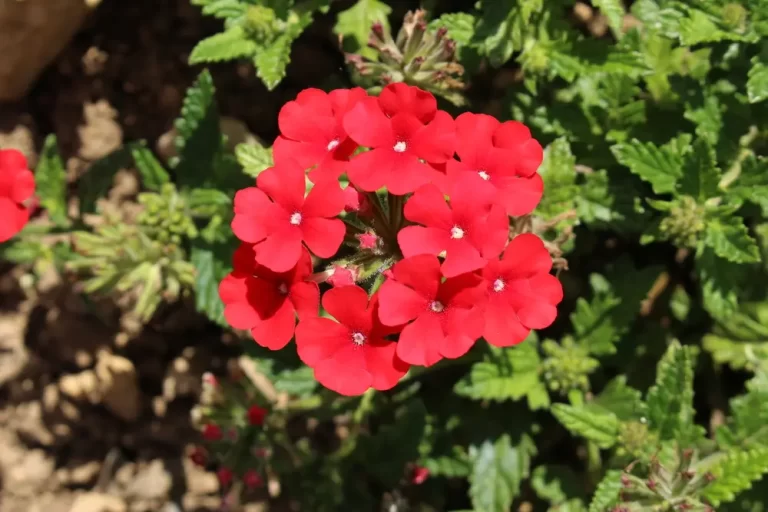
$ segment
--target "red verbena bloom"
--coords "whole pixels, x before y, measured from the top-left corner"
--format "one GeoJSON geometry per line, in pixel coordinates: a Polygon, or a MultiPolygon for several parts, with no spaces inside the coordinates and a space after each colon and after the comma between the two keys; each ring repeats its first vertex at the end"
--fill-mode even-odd
{"type": "Polygon", "coordinates": [[[415,87],[400,83],[394,83],[385,87],[380,96],[362,99],[344,118],[344,126],[349,136],[359,144],[372,149],[353,157],[347,167],[347,173],[351,182],[364,191],[374,191],[385,186],[391,194],[402,195],[412,192],[418,187],[431,181],[439,173],[428,164],[445,162],[453,156],[455,139],[454,121],[447,112],[437,111],[436,100],[432,95],[415,87]]]}
{"type": "Polygon", "coordinates": [[[431,472],[427,468],[420,466],[414,466],[412,471],[411,478],[411,482],[415,485],[419,485],[425,482],[429,476],[431,472]]]}
{"type": "Polygon", "coordinates": [[[446,169],[451,180],[471,176],[484,183],[492,190],[496,201],[505,207],[508,215],[517,216],[528,214],[538,205],[543,193],[543,179],[536,172],[543,159],[543,151],[540,144],[532,138],[529,129],[517,121],[510,121],[503,124],[491,116],[483,114],[464,113],[456,119],[457,139],[457,151],[460,161],[451,159],[447,163],[446,169]]]}
{"type": "Polygon", "coordinates": [[[28,168],[27,160],[21,152],[13,149],[0,150],[0,220],[0,243],[10,239],[23,229],[29,219],[30,211],[23,203],[32,197],[36,188],[33,174],[28,168]]]}
{"type": "Polygon", "coordinates": [[[298,354],[303,362],[313,368],[316,380],[326,387],[343,395],[349,396],[360,395],[370,388],[381,390],[392,389],[410,367],[396,356],[396,344],[385,337],[397,331],[381,324],[378,317],[378,297],[368,298],[367,292],[358,286],[346,286],[328,290],[323,296],[322,303],[325,310],[338,321],[319,317],[302,319],[296,330],[296,342],[298,354]]]}
{"type": "Polygon", "coordinates": [[[366,218],[371,216],[371,205],[367,197],[353,186],[350,185],[343,189],[345,201],[344,207],[344,211],[350,213],[356,213],[359,217],[366,218]]]}
{"type": "Polygon", "coordinates": [[[262,426],[268,413],[267,409],[257,405],[253,405],[248,409],[247,414],[248,423],[252,426],[262,426]]]}
{"type": "Polygon", "coordinates": [[[335,90],[328,93],[318,89],[310,88],[299,93],[296,99],[285,104],[279,112],[278,123],[281,134],[275,141],[273,147],[275,161],[280,162],[293,158],[305,169],[314,167],[309,173],[309,178],[314,182],[327,178],[336,178],[344,172],[349,158],[357,148],[357,144],[348,137],[342,125],[343,116],[359,101],[367,96],[366,92],[361,88],[335,90]]]}
{"type": "Polygon", "coordinates": [[[223,433],[221,429],[218,425],[212,424],[207,424],[203,426],[202,435],[203,439],[207,441],[213,442],[221,440],[223,437],[223,433]]]}
{"type": "Polygon", "coordinates": [[[482,319],[480,308],[473,307],[483,299],[482,281],[478,275],[468,273],[442,281],[439,261],[436,256],[421,255],[407,258],[395,264],[392,269],[393,278],[386,280],[379,290],[379,317],[384,325],[406,325],[400,334],[396,353],[401,360],[413,365],[431,366],[443,358],[458,358],[467,352],[482,333],[482,319]]]}
{"type": "Polygon", "coordinates": [[[550,325],[555,319],[557,312],[556,305],[560,303],[563,297],[562,285],[556,277],[550,274],[552,259],[542,240],[533,234],[520,234],[511,241],[505,251],[502,259],[490,261],[483,271],[483,278],[486,284],[487,300],[484,307],[485,326],[483,336],[492,345],[503,347],[514,345],[524,340],[532,329],[541,329],[550,325]]]}
{"type": "Polygon", "coordinates": [[[207,453],[205,449],[201,447],[195,446],[190,455],[190,460],[196,465],[202,467],[206,465],[207,461],[207,453]]]}
{"type": "Polygon", "coordinates": [[[249,489],[253,489],[261,487],[263,484],[263,479],[256,470],[251,469],[245,472],[242,478],[243,482],[249,489]]]}
{"type": "Polygon", "coordinates": [[[234,479],[234,474],[230,468],[226,467],[222,467],[218,469],[217,474],[220,485],[225,488],[230,486],[234,479]]]}
{"type": "Polygon", "coordinates": [[[488,189],[474,179],[465,179],[457,182],[452,191],[450,205],[446,201],[443,194],[435,184],[428,184],[418,189],[405,205],[404,216],[409,220],[423,225],[405,227],[398,234],[398,244],[406,258],[421,254],[439,255],[445,251],[445,259],[441,268],[443,275],[449,277],[481,269],[489,259],[499,257],[509,237],[509,221],[504,209],[498,205],[494,205],[488,189]]]}
{"type": "Polygon", "coordinates": [[[234,202],[233,232],[241,241],[256,244],[256,261],[276,272],[285,272],[294,267],[302,255],[302,242],[316,255],[323,258],[333,257],[343,241],[345,229],[343,221],[334,217],[344,209],[344,195],[337,180],[327,180],[317,183],[305,198],[306,184],[304,170],[292,160],[277,164],[259,175],[256,186],[237,191],[234,202]]]}
{"type": "Polygon", "coordinates": [[[330,270],[330,275],[325,281],[333,287],[350,286],[355,284],[356,276],[352,269],[338,265],[334,265],[330,270]]]}
{"type": "Polygon", "coordinates": [[[273,350],[281,349],[290,341],[294,334],[296,315],[300,318],[317,315],[319,304],[319,290],[317,284],[308,280],[312,272],[312,262],[309,254],[304,248],[295,267],[285,272],[277,273],[266,267],[257,263],[253,245],[241,244],[233,258],[233,271],[224,278],[219,286],[219,295],[225,306],[224,315],[228,323],[235,329],[249,329],[255,341],[260,345],[273,350]]]}

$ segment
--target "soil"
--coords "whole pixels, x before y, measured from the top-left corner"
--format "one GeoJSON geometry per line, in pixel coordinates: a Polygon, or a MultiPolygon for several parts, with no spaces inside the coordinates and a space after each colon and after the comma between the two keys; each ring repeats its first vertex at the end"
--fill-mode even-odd
{"type": "MultiPolygon", "coordinates": [[[[198,400],[202,373],[209,371],[220,375],[239,352],[231,337],[199,316],[189,304],[181,303],[163,308],[149,325],[143,327],[114,303],[86,298],[51,269],[33,286],[25,269],[6,265],[0,268],[0,508],[4,512],[135,512],[210,511],[222,509],[217,477],[190,463],[189,450],[198,437],[189,413],[198,400]]],[[[203,18],[189,0],[141,0],[130,2],[104,2],[21,102],[0,106],[0,145],[22,148],[33,166],[45,135],[55,133],[73,183],[90,163],[105,156],[125,142],[144,139],[165,154],[170,129],[181,108],[184,93],[201,69],[187,66],[187,57],[196,42],[220,29],[219,21],[203,18]]],[[[212,67],[221,112],[235,138],[248,132],[266,141],[275,137],[278,108],[303,88],[320,84],[331,76],[343,80],[343,62],[330,30],[331,17],[324,17],[296,42],[286,80],[273,93],[266,90],[249,64],[225,64],[212,67]]],[[[116,203],[136,195],[136,183],[132,173],[120,173],[108,200],[116,203]]],[[[253,502],[246,510],[260,510],[264,506],[253,502]]]]}

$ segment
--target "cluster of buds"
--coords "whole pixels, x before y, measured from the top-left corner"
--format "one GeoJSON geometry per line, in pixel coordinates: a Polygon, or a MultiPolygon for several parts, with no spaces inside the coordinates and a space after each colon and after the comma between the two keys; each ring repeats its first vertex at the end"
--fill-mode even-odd
{"type": "Polygon", "coordinates": [[[387,26],[380,22],[373,23],[367,46],[376,51],[377,59],[371,60],[357,54],[346,54],[346,61],[352,64],[358,73],[364,77],[369,77],[376,83],[383,85],[395,82],[403,82],[420,87],[459,105],[464,103],[462,92],[466,85],[459,79],[465,70],[456,60],[456,42],[450,38],[446,28],[428,29],[425,10],[408,11],[398,35],[394,39],[387,26]]]}
{"type": "Polygon", "coordinates": [[[683,196],[680,200],[672,205],[669,210],[668,216],[661,221],[660,228],[661,232],[672,242],[679,247],[691,248],[695,247],[701,234],[705,228],[705,212],[704,207],[698,204],[695,199],[689,196],[683,196]]]}
{"type": "Polygon", "coordinates": [[[162,186],[160,193],[147,192],[139,194],[138,201],[145,209],[138,215],[137,221],[151,237],[159,242],[180,245],[185,239],[197,237],[198,232],[193,220],[189,214],[185,200],[178,192],[173,184],[167,183],[162,186]]]}
{"type": "Polygon", "coordinates": [[[641,511],[657,511],[662,512],[687,511],[714,512],[714,508],[702,498],[702,491],[715,479],[711,473],[697,470],[698,454],[696,450],[690,448],[684,449],[677,448],[664,451],[663,461],[657,456],[653,456],[647,467],[647,474],[643,478],[632,473],[640,465],[636,462],[629,465],[621,476],[622,490],[619,496],[623,504],[615,508],[613,512],[623,510],[628,512],[641,511]]]}
{"type": "Polygon", "coordinates": [[[248,491],[264,487],[264,474],[268,472],[268,465],[272,454],[270,433],[269,410],[256,402],[255,391],[244,379],[234,378],[220,380],[208,372],[202,379],[201,404],[192,411],[193,420],[200,430],[202,444],[193,447],[189,455],[191,460],[197,465],[216,471],[221,490],[231,499],[242,490],[248,491]]]}
{"type": "Polygon", "coordinates": [[[564,337],[562,345],[550,340],[543,341],[542,348],[547,357],[543,364],[543,376],[549,388],[553,391],[565,395],[572,390],[588,391],[589,387],[589,375],[599,366],[599,362],[589,356],[587,351],[575,343],[571,337],[564,337]]]}

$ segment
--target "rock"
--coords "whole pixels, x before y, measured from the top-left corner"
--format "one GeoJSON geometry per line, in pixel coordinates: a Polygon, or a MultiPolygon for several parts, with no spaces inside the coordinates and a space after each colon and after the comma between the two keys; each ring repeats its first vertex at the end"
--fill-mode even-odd
{"type": "Polygon", "coordinates": [[[131,361],[123,357],[111,354],[105,351],[100,351],[98,357],[95,372],[100,384],[103,404],[114,414],[124,420],[131,422],[139,418],[141,407],[141,395],[138,385],[138,381],[135,368],[131,361]]]}
{"type": "Polygon", "coordinates": [[[106,100],[101,100],[94,103],[86,103],[83,108],[85,124],[78,127],[80,142],[79,154],[84,160],[94,161],[106,156],[117,149],[122,145],[123,136],[122,129],[116,120],[118,113],[106,100]]]}
{"type": "MultiPolygon", "coordinates": [[[[16,124],[11,130],[6,130],[0,125],[0,149],[15,149],[23,153],[27,160],[27,163],[30,169],[34,168],[38,160],[38,156],[35,147],[35,139],[33,131],[31,127],[31,120],[27,120],[26,124],[16,124]]],[[[1,117],[5,114],[0,114],[1,117]]]]}
{"type": "Polygon", "coordinates": [[[11,426],[16,429],[18,436],[33,444],[44,446],[53,446],[56,441],[56,436],[51,432],[43,419],[42,405],[40,401],[26,402],[16,407],[13,420],[11,426]]]}
{"type": "Polygon", "coordinates": [[[140,469],[130,484],[126,488],[125,495],[129,497],[133,500],[148,501],[164,501],[170,491],[172,483],[170,474],[168,473],[162,460],[156,459],[140,469]]]}
{"type": "Polygon", "coordinates": [[[123,500],[115,496],[93,492],[77,496],[69,512],[127,512],[127,505],[123,500]]]}
{"type": "Polygon", "coordinates": [[[179,397],[186,396],[196,396],[200,394],[202,383],[201,377],[203,373],[210,366],[211,356],[209,352],[198,347],[186,347],[180,356],[173,360],[170,364],[163,382],[163,397],[168,403],[179,397]]]}
{"type": "Polygon", "coordinates": [[[23,494],[36,493],[43,489],[50,480],[54,472],[54,460],[43,451],[38,449],[26,452],[19,462],[8,468],[4,476],[4,485],[6,489],[13,489],[14,493],[19,494],[23,494]]]}
{"type": "Polygon", "coordinates": [[[83,0],[26,0],[0,2],[0,34],[4,34],[0,41],[0,53],[3,57],[0,61],[0,101],[13,101],[22,98],[43,69],[55,58],[81,26],[92,7],[89,3],[83,0]]]}
{"type": "Polygon", "coordinates": [[[214,473],[205,471],[204,469],[196,465],[187,457],[183,460],[183,467],[189,492],[195,495],[199,495],[216,494],[219,490],[219,481],[214,473]]]}
{"type": "Polygon", "coordinates": [[[61,392],[65,395],[76,400],[87,400],[95,404],[100,402],[102,393],[99,387],[99,383],[95,372],[91,370],[87,370],[76,374],[63,375],[60,379],[58,385],[61,392]]]}
{"type": "Polygon", "coordinates": [[[0,387],[17,378],[21,373],[28,361],[29,357],[23,338],[27,322],[24,314],[2,314],[0,317],[0,387]]]}

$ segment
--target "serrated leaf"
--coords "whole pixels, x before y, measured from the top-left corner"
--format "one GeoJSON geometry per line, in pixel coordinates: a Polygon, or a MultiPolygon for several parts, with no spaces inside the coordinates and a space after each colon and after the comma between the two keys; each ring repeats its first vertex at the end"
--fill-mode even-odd
{"type": "Polygon", "coordinates": [[[650,183],[655,193],[662,194],[673,192],[677,181],[682,177],[683,156],[680,148],[681,144],[676,139],[665,145],[659,147],[650,142],[646,143],[633,139],[628,142],[612,146],[611,150],[619,163],[629,168],[631,172],[650,183]]]}
{"type": "Polygon", "coordinates": [[[530,459],[535,450],[532,441],[525,435],[518,445],[513,445],[509,435],[503,435],[494,442],[487,440],[478,447],[472,446],[469,452],[473,467],[470,476],[470,496],[474,510],[481,510],[485,512],[508,512],[513,501],[520,491],[520,484],[530,474],[530,459]]]}
{"type": "Polygon", "coordinates": [[[681,346],[678,342],[673,342],[669,347],[659,363],[657,369],[656,382],[648,391],[646,402],[648,410],[648,418],[650,426],[658,433],[661,440],[676,439],[684,446],[691,444],[701,435],[701,427],[694,424],[693,392],[693,382],[695,353],[693,348],[681,346]]]}
{"type": "MultiPolygon", "coordinates": [[[[565,503],[570,499],[583,494],[583,483],[577,474],[576,474],[567,466],[556,465],[538,466],[533,472],[531,478],[531,485],[538,497],[549,502],[552,505],[560,505],[565,503]]],[[[555,510],[561,510],[561,506],[555,510]]]]}
{"type": "Polygon", "coordinates": [[[191,0],[190,4],[201,6],[203,7],[202,11],[204,15],[210,16],[221,19],[235,18],[244,15],[248,5],[238,0],[191,0]]]}
{"type": "Polygon", "coordinates": [[[707,246],[711,247],[718,256],[734,263],[752,263],[760,261],[760,252],[756,241],[750,236],[742,218],[734,215],[709,219],[706,224],[704,242],[707,246]]]}
{"type": "Polygon", "coordinates": [[[343,36],[346,51],[358,54],[370,59],[375,58],[378,53],[373,49],[368,47],[368,41],[371,31],[372,25],[377,22],[381,23],[385,31],[390,31],[388,17],[393,9],[381,0],[358,0],[353,6],[339,13],[334,28],[335,33],[343,36]]]}
{"type": "Polygon", "coordinates": [[[243,27],[239,26],[235,26],[223,32],[219,33],[202,40],[195,46],[190,55],[188,64],[193,65],[202,63],[226,61],[250,57],[258,50],[258,46],[254,41],[249,39],[243,27]]]}
{"type": "Polygon", "coordinates": [[[739,289],[747,277],[747,267],[740,264],[733,263],[718,257],[711,248],[702,245],[696,252],[696,268],[701,285],[705,309],[715,318],[724,318],[736,311],[738,304],[739,289]]]}
{"type": "Polygon", "coordinates": [[[768,215],[768,159],[763,157],[756,157],[753,155],[748,155],[741,164],[740,168],[740,172],[736,181],[728,189],[729,195],[748,201],[761,207],[764,215],[768,215]]]}
{"type": "Polygon", "coordinates": [[[551,406],[551,412],[558,420],[565,427],[573,434],[593,442],[602,448],[609,448],[616,443],[619,429],[619,420],[613,413],[604,413],[584,407],[575,407],[570,405],[558,403],[551,406]]]}
{"type": "Polygon", "coordinates": [[[496,401],[519,400],[526,397],[532,410],[549,406],[549,396],[546,388],[539,375],[541,361],[537,349],[534,334],[519,345],[507,348],[488,347],[488,352],[483,361],[473,364],[469,374],[455,385],[454,390],[457,394],[477,400],[492,400],[496,401]]]}
{"type": "Polygon", "coordinates": [[[239,143],[235,149],[235,155],[239,163],[243,168],[243,172],[249,176],[256,177],[263,171],[275,164],[274,163],[272,153],[272,149],[249,143],[239,143]]]}
{"type": "Polygon", "coordinates": [[[707,141],[710,145],[716,145],[719,139],[721,131],[723,128],[723,117],[719,100],[714,94],[710,94],[705,97],[703,105],[699,106],[695,108],[689,105],[684,113],[684,117],[696,124],[696,134],[707,141]]]}
{"type": "Polygon", "coordinates": [[[253,61],[258,76],[266,86],[268,90],[273,90],[282,80],[285,76],[287,67],[290,62],[290,57],[292,44],[312,21],[312,12],[306,12],[299,15],[295,15],[290,18],[284,30],[270,43],[257,49],[253,61]]]}
{"type": "Polygon", "coordinates": [[[441,27],[447,29],[447,37],[453,40],[459,45],[469,45],[474,36],[476,19],[474,15],[464,12],[443,13],[439,18],[434,20],[430,23],[430,27],[434,29],[441,27]]]}
{"type": "Polygon", "coordinates": [[[589,407],[602,409],[604,411],[612,413],[621,421],[627,421],[638,419],[644,415],[646,411],[645,405],[642,399],[641,392],[631,387],[626,384],[626,376],[622,375],[611,380],[599,395],[593,401],[589,403],[589,407]]]}
{"type": "MultiPolygon", "coordinates": [[[[572,153],[570,145],[567,139],[563,137],[554,141],[546,148],[543,161],[538,171],[544,182],[544,187],[547,192],[543,197],[535,212],[544,219],[551,219],[576,207],[575,199],[579,194],[579,189],[576,183],[575,158],[572,153]]],[[[574,224],[575,220],[561,222],[558,227],[562,228],[574,224]]]]}
{"type": "Polygon", "coordinates": [[[619,500],[619,495],[622,488],[621,477],[623,472],[615,470],[609,470],[597,486],[589,507],[589,512],[608,512],[619,500]]]}
{"type": "Polygon", "coordinates": [[[498,68],[509,60],[514,52],[522,50],[531,15],[542,8],[543,4],[542,0],[524,0],[517,2],[514,6],[493,0],[485,0],[481,2],[482,14],[476,27],[474,41],[481,53],[489,58],[490,65],[498,68]]]}
{"type": "Polygon", "coordinates": [[[748,72],[747,91],[750,103],[755,103],[763,101],[768,98],[768,64],[755,57],[752,62],[752,66],[748,72]]]}
{"type": "Polygon", "coordinates": [[[768,447],[768,390],[759,387],[750,382],[748,386],[748,392],[731,400],[730,404],[731,414],[727,425],[731,432],[731,447],[749,448],[762,447],[768,447]]]}
{"type": "Polygon", "coordinates": [[[715,477],[714,481],[704,489],[703,494],[713,505],[718,506],[722,503],[733,501],[738,493],[748,489],[752,486],[752,482],[759,480],[768,470],[768,446],[749,450],[732,452],[722,459],[711,470],[715,477]]]}
{"type": "Polygon", "coordinates": [[[234,247],[222,244],[215,245],[207,244],[200,240],[196,240],[190,252],[190,260],[196,270],[195,283],[195,304],[198,311],[206,315],[209,319],[222,326],[228,326],[223,316],[224,306],[219,295],[218,289],[220,281],[226,276],[231,266],[231,259],[234,247]]]}
{"type": "Polygon", "coordinates": [[[626,14],[622,0],[594,0],[594,6],[598,8],[606,17],[610,28],[617,39],[621,39],[623,32],[623,22],[625,14],[626,14]]]}
{"type": "Polygon", "coordinates": [[[440,476],[450,478],[464,478],[468,477],[472,469],[469,458],[466,452],[455,449],[453,455],[446,455],[426,458],[422,462],[422,466],[429,470],[430,476],[440,476]]]}
{"type": "Polygon", "coordinates": [[[67,196],[66,169],[58,151],[57,137],[52,134],[46,138],[35,172],[35,190],[41,206],[46,209],[51,220],[55,224],[61,226],[68,224],[67,203],[67,196]]]}
{"type": "Polygon", "coordinates": [[[713,149],[707,141],[698,137],[694,142],[690,151],[685,154],[683,165],[683,174],[677,185],[677,190],[679,194],[691,196],[701,203],[710,198],[719,195],[719,189],[718,185],[721,178],[721,173],[717,166],[713,149]]]}
{"type": "Polygon", "coordinates": [[[134,144],[131,148],[131,153],[137,170],[141,178],[142,185],[149,190],[159,192],[163,184],[170,182],[170,178],[166,170],[152,152],[147,148],[145,144],[134,144]]]}

